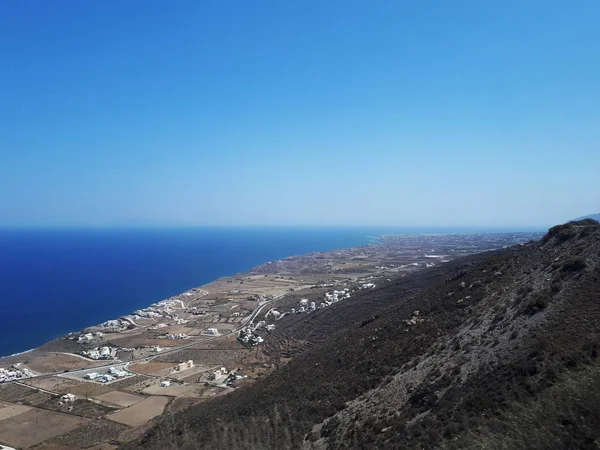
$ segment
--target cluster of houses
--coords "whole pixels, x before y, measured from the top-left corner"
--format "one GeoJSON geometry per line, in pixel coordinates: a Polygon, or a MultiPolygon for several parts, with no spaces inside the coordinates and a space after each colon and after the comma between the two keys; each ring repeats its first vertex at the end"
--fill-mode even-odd
{"type": "Polygon", "coordinates": [[[87,373],[85,376],[86,379],[95,381],[103,383],[108,383],[120,378],[124,378],[133,375],[133,374],[127,371],[120,368],[114,367],[110,367],[109,372],[105,374],[101,374],[96,372],[87,373]]]}
{"type": "Polygon", "coordinates": [[[188,335],[183,333],[178,333],[172,334],[174,333],[168,333],[170,334],[166,334],[165,337],[167,339],[180,339],[178,340],[187,339],[188,337],[188,335]]]}
{"type": "Polygon", "coordinates": [[[244,328],[239,331],[237,340],[243,345],[248,348],[252,348],[265,340],[262,337],[254,333],[258,325],[253,329],[250,327],[244,328]]]}
{"type": "Polygon", "coordinates": [[[273,308],[272,308],[265,314],[265,318],[268,319],[278,320],[284,316],[285,314],[286,313],[283,314],[273,308]]]}
{"type": "Polygon", "coordinates": [[[178,315],[173,309],[178,306],[183,310],[185,310],[185,305],[181,299],[169,299],[161,301],[150,306],[136,311],[132,315],[134,320],[142,318],[147,318],[152,319],[160,317],[165,317],[171,319],[176,319],[178,315]]]}
{"type": "Polygon", "coordinates": [[[82,355],[94,360],[104,360],[112,358],[112,348],[105,346],[104,347],[96,348],[86,351],[82,351],[82,355]]]}
{"type": "Polygon", "coordinates": [[[9,382],[24,378],[27,378],[33,376],[33,373],[28,369],[22,367],[21,363],[17,363],[8,369],[0,368],[0,383],[9,382]]]}
{"type": "Polygon", "coordinates": [[[76,334],[73,336],[76,337],[76,342],[80,344],[88,344],[94,341],[95,340],[102,340],[103,333],[99,332],[90,332],[86,333],[76,334]]]}
{"type": "Polygon", "coordinates": [[[138,320],[142,318],[148,318],[150,319],[165,316],[157,311],[156,312],[156,308],[152,307],[147,308],[135,311],[132,315],[134,320],[138,320]]]}
{"type": "MultiPolygon", "coordinates": [[[[319,308],[324,308],[344,299],[347,299],[351,297],[350,291],[347,288],[342,290],[334,290],[334,291],[325,293],[323,301],[320,303],[319,308]]],[[[317,307],[315,301],[311,302],[307,299],[301,299],[298,305],[298,308],[292,308],[290,312],[293,314],[301,313],[310,312],[316,311],[317,307]]]]}
{"type": "Polygon", "coordinates": [[[114,320],[109,320],[101,324],[101,326],[111,332],[115,332],[124,330],[128,328],[128,327],[131,323],[126,320],[122,319],[112,319],[114,320]]]}

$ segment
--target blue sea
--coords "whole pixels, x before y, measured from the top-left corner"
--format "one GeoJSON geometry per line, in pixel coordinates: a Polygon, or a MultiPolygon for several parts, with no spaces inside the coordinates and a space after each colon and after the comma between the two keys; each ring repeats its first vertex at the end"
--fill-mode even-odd
{"type": "Polygon", "coordinates": [[[451,232],[460,230],[333,228],[188,228],[184,229],[48,229],[0,230],[0,357],[34,348],[54,338],[115,318],[218,278],[244,271],[261,264],[293,255],[363,245],[373,242],[373,237],[386,233],[451,232]]]}

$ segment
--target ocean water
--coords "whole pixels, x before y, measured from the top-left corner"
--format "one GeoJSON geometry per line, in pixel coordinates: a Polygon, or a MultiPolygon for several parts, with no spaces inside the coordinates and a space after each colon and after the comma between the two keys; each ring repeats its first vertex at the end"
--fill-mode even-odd
{"type": "Polygon", "coordinates": [[[187,229],[87,230],[0,230],[0,357],[34,348],[61,335],[112,319],[220,277],[234,274],[266,262],[304,253],[369,244],[371,237],[386,231],[370,229],[214,228],[191,228],[187,229]]]}

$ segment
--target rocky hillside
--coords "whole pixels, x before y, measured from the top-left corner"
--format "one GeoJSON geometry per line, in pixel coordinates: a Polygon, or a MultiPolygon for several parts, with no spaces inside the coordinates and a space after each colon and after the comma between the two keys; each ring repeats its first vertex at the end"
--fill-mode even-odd
{"type": "Polygon", "coordinates": [[[291,323],[264,348],[264,357],[277,363],[282,356],[294,358],[260,382],[174,415],[165,415],[159,424],[129,448],[159,449],[174,448],[248,449],[447,448],[597,448],[600,440],[600,364],[597,360],[600,343],[600,225],[592,219],[553,227],[541,241],[496,252],[477,255],[396,280],[291,323]]]}

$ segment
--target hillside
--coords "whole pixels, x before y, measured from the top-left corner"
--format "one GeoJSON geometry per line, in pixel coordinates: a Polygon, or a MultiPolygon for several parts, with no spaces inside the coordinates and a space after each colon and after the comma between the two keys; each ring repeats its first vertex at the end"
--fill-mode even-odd
{"type": "Polygon", "coordinates": [[[600,225],[592,219],[553,227],[541,241],[520,246],[461,259],[406,277],[395,279],[371,291],[360,292],[350,300],[301,318],[292,317],[266,342],[259,357],[281,366],[262,381],[176,414],[166,414],[143,438],[125,448],[163,449],[168,448],[329,449],[368,448],[597,448],[600,436],[600,408],[599,404],[600,366],[597,361],[600,331],[600,225]]]}

